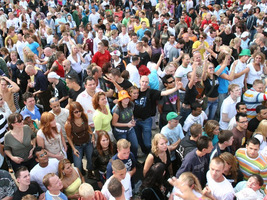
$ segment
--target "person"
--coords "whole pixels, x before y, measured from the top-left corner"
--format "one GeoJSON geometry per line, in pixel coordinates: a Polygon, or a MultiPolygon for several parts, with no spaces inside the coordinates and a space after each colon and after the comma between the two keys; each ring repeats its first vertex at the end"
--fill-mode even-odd
{"type": "Polygon", "coordinates": [[[67,121],[65,125],[65,129],[66,131],[68,141],[72,149],[74,165],[76,167],[82,172],[83,169],[82,164],[82,160],[84,152],[85,153],[87,160],[88,179],[93,177],[92,172],[92,161],[91,159],[93,151],[94,136],[90,127],[88,124],[88,120],[83,108],[79,102],[72,102],[70,105],[69,112],[69,116],[67,121]]]}
{"type": "Polygon", "coordinates": [[[169,62],[176,61],[174,62],[178,62],[182,59],[183,53],[182,48],[183,48],[185,43],[183,39],[179,39],[176,44],[176,45],[171,48],[170,47],[169,54],[169,62]]]}
{"type": "Polygon", "coordinates": [[[13,198],[14,193],[17,191],[17,187],[15,182],[8,171],[0,169],[0,180],[1,184],[0,199],[5,200],[12,200],[13,198]]]}
{"type": "Polygon", "coordinates": [[[11,114],[8,118],[8,126],[10,130],[10,131],[6,133],[4,140],[4,149],[5,153],[10,159],[11,164],[14,171],[16,172],[20,166],[26,166],[30,170],[34,167],[36,163],[34,158],[33,157],[33,151],[36,145],[36,141],[34,137],[33,131],[31,130],[29,126],[24,126],[23,123],[23,119],[22,115],[18,113],[13,113],[15,114],[11,114]]]}
{"type": "Polygon", "coordinates": [[[220,122],[219,120],[220,127],[222,130],[226,130],[230,121],[236,114],[236,112],[235,107],[238,102],[240,102],[241,90],[240,86],[236,84],[232,84],[228,86],[228,91],[230,95],[223,101],[221,108],[220,117],[220,122]]]}
{"type": "Polygon", "coordinates": [[[46,193],[45,194],[45,199],[47,200],[60,199],[64,200],[68,200],[67,196],[63,193],[62,194],[61,190],[63,187],[62,181],[59,178],[56,174],[52,173],[49,173],[45,175],[43,179],[43,183],[47,189],[46,193]]]}
{"type": "MultiPolygon", "coordinates": [[[[64,78],[66,76],[65,71],[63,64],[66,59],[65,55],[63,51],[57,51],[54,55],[55,55],[55,59],[53,59],[53,56],[52,56],[49,58],[54,60],[52,60],[51,61],[51,66],[52,67],[48,68],[47,72],[45,72],[45,76],[46,75],[50,72],[55,72],[59,77],[64,78]]],[[[70,64],[72,63],[70,62],[72,61],[68,60],[70,64]]]]}
{"type": "Polygon", "coordinates": [[[112,171],[113,175],[112,176],[108,178],[103,187],[101,190],[101,192],[107,199],[111,199],[113,198],[108,190],[108,186],[110,182],[114,177],[118,179],[122,184],[124,186],[125,192],[124,191],[125,198],[126,200],[130,200],[132,196],[132,195],[131,176],[129,172],[127,172],[127,170],[124,164],[120,159],[117,159],[112,161],[112,171]]]}
{"type": "Polygon", "coordinates": [[[210,158],[211,160],[213,157],[217,157],[224,152],[227,152],[232,153],[232,151],[231,147],[233,143],[233,133],[231,131],[227,130],[223,130],[219,132],[218,137],[218,143],[214,145],[214,148],[211,153],[210,158]]]}
{"type": "Polygon", "coordinates": [[[134,156],[132,152],[130,152],[130,149],[131,143],[129,142],[125,139],[120,139],[117,143],[117,151],[118,153],[113,156],[110,160],[107,166],[107,172],[106,177],[109,178],[112,176],[112,161],[119,159],[120,160],[123,162],[127,170],[131,177],[136,173],[136,161],[134,156]]]}
{"type": "Polygon", "coordinates": [[[244,180],[248,180],[249,176],[253,174],[257,174],[261,175],[264,180],[264,185],[266,185],[267,181],[266,170],[267,172],[266,164],[267,166],[267,160],[263,155],[259,153],[260,143],[258,139],[253,137],[247,141],[246,148],[241,148],[236,151],[235,155],[239,165],[239,167],[244,176],[244,180]]]}
{"type": "Polygon", "coordinates": [[[38,184],[44,192],[48,189],[43,185],[43,177],[48,173],[58,173],[58,165],[59,161],[55,158],[48,158],[47,151],[45,150],[41,147],[37,146],[34,150],[34,156],[36,161],[38,162],[30,172],[30,175],[31,181],[37,182],[38,184]]]}
{"type": "Polygon", "coordinates": [[[39,121],[41,117],[41,112],[42,114],[43,110],[40,105],[36,105],[36,102],[33,93],[29,92],[25,92],[22,97],[23,97],[23,101],[25,105],[24,109],[23,107],[21,113],[23,115],[30,115],[32,120],[37,120],[39,121]]]}
{"type": "Polygon", "coordinates": [[[204,55],[206,51],[207,48],[208,50],[209,46],[209,45],[207,41],[205,41],[207,38],[207,34],[203,32],[203,33],[200,34],[199,39],[199,40],[194,42],[192,48],[192,53],[196,52],[200,52],[202,60],[203,58],[204,60],[204,55]]]}
{"type": "Polygon", "coordinates": [[[219,141],[218,137],[219,131],[220,133],[219,127],[219,123],[215,120],[208,120],[204,127],[204,129],[205,133],[202,135],[210,137],[212,140],[213,145],[215,146],[218,142],[219,141]]]}
{"type": "Polygon", "coordinates": [[[266,132],[265,130],[267,126],[266,125],[267,120],[262,120],[259,124],[253,135],[253,137],[257,138],[260,142],[260,152],[262,152],[265,148],[267,146],[266,143],[267,145],[266,140],[266,132]]]}
{"type": "Polygon", "coordinates": [[[241,171],[239,169],[235,158],[232,153],[227,152],[224,152],[218,156],[223,160],[225,165],[223,173],[227,180],[231,183],[233,187],[235,187],[237,183],[243,180],[243,175],[241,171]]]}
{"type": "Polygon", "coordinates": [[[209,170],[207,173],[207,184],[211,192],[212,196],[217,200],[233,200],[234,198],[234,190],[231,184],[223,175],[224,168],[225,166],[224,162],[221,158],[217,157],[216,157],[212,159],[209,166],[209,170]],[[222,189],[223,187],[223,191],[222,189]]]}
{"type": "Polygon", "coordinates": [[[196,176],[197,176],[200,182],[202,187],[204,187],[206,183],[206,179],[205,175],[208,170],[209,159],[209,155],[212,151],[213,147],[211,139],[205,136],[202,136],[198,139],[197,144],[197,149],[193,150],[185,156],[185,157],[180,168],[179,169],[176,174],[176,177],[179,177],[183,172],[190,171],[196,176]]]}
{"type": "Polygon", "coordinates": [[[178,161],[175,154],[175,150],[176,150],[179,144],[184,137],[184,135],[181,124],[179,124],[179,119],[182,117],[177,114],[178,113],[173,112],[169,112],[166,117],[168,122],[168,124],[162,128],[161,132],[168,140],[168,150],[169,148],[172,164],[172,166],[173,174],[177,172],[178,168],[178,164],[177,163],[178,161]]]}
{"type": "Polygon", "coordinates": [[[66,155],[67,148],[66,143],[64,137],[62,133],[62,129],[60,124],[56,123],[55,116],[55,115],[50,112],[44,112],[41,117],[40,126],[40,128],[37,133],[37,145],[43,148],[47,151],[48,157],[57,158],[55,159],[62,160],[66,155]]]}
{"type": "Polygon", "coordinates": [[[98,92],[93,96],[92,103],[95,110],[94,114],[93,115],[94,126],[94,131],[97,133],[101,130],[108,132],[112,142],[116,140],[115,139],[113,135],[110,123],[112,119],[112,116],[110,112],[109,107],[107,104],[107,98],[104,92],[98,92]]]}
{"type": "Polygon", "coordinates": [[[115,199],[116,200],[125,200],[125,196],[124,192],[125,192],[124,188],[122,184],[117,178],[113,177],[110,181],[108,185],[108,190],[110,193],[115,199]]]}
{"type": "Polygon", "coordinates": [[[156,199],[167,200],[165,192],[162,192],[163,185],[164,179],[164,175],[166,167],[164,163],[160,162],[158,162],[153,165],[146,174],[140,188],[141,194],[141,198],[145,200],[156,199]]]}
{"type": "Polygon", "coordinates": [[[84,178],[78,168],[74,167],[73,169],[72,164],[68,159],[63,159],[59,162],[58,167],[58,172],[60,180],[62,181],[64,194],[69,198],[67,199],[78,199],[80,196],[78,191],[81,184],[85,182],[84,178]]]}
{"type": "Polygon", "coordinates": [[[111,58],[111,56],[109,52],[109,51],[104,49],[104,44],[101,42],[100,41],[97,45],[97,47],[98,51],[96,52],[95,53],[93,57],[91,62],[94,63],[95,63],[102,68],[104,63],[109,62],[110,62],[111,58]]]}
{"type": "Polygon", "coordinates": [[[130,63],[126,66],[126,70],[129,72],[130,76],[129,80],[132,84],[137,86],[138,88],[140,85],[140,76],[137,68],[138,64],[139,66],[140,60],[139,56],[135,55],[133,55],[132,58],[132,62],[130,63]]]}
{"type": "Polygon", "coordinates": [[[93,198],[96,200],[105,200],[105,198],[101,192],[99,191],[94,191],[93,187],[90,184],[86,183],[82,183],[79,188],[79,193],[80,197],[79,200],[89,200],[93,198]]]}
{"type": "Polygon", "coordinates": [[[66,84],[69,89],[68,94],[69,98],[68,99],[68,103],[67,107],[69,107],[70,103],[71,103],[76,100],[79,94],[84,91],[84,87],[83,89],[80,85],[79,79],[77,74],[77,76],[75,75],[67,75],[66,78],[66,84]]]}
{"type": "MultiPolygon", "coordinates": [[[[238,102],[236,105],[236,112],[238,113],[242,113],[247,114],[247,107],[245,103],[243,102],[238,102]]],[[[236,128],[237,123],[236,122],[236,116],[234,116],[230,121],[228,125],[227,131],[228,130],[232,130],[235,126],[236,128]]]]}
{"type": "Polygon", "coordinates": [[[236,117],[236,120],[237,126],[232,129],[232,131],[234,139],[232,146],[233,153],[234,152],[235,152],[240,148],[244,146],[246,139],[246,134],[248,126],[248,122],[247,115],[243,113],[237,113],[235,117],[236,117]]]}
{"type": "Polygon", "coordinates": [[[43,199],[44,197],[44,193],[38,184],[39,183],[33,182],[31,182],[30,177],[30,173],[27,168],[28,167],[22,166],[21,166],[15,174],[16,179],[18,183],[18,190],[14,193],[13,200],[21,200],[22,198],[23,197],[28,194],[34,195],[36,197],[40,199],[43,199]]]}

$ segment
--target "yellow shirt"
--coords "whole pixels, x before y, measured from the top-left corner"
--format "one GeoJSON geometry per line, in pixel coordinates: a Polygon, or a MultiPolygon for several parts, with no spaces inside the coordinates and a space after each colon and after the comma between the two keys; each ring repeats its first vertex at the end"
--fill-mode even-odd
{"type": "Polygon", "coordinates": [[[138,30],[142,28],[141,24],[138,26],[137,27],[135,23],[134,26],[134,31],[136,34],[138,30]]]}
{"type": "Polygon", "coordinates": [[[141,22],[140,20],[141,24],[144,20],[146,23],[148,29],[150,26],[149,20],[146,18],[141,18],[141,22]]]}
{"type": "MultiPolygon", "coordinates": [[[[198,48],[201,44],[201,42],[199,41],[197,41],[193,43],[192,49],[194,49],[198,48]]],[[[204,54],[206,50],[203,48],[197,51],[201,52],[200,53],[202,57],[203,60],[204,58],[204,54]]],[[[205,44],[206,48],[209,48],[209,46],[207,42],[205,41],[204,40],[204,46],[205,44]]]]}

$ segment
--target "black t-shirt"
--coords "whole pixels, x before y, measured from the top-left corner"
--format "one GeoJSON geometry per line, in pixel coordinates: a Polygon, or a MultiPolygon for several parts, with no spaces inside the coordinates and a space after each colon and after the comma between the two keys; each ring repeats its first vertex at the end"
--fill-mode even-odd
{"type": "Polygon", "coordinates": [[[19,85],[21,94],[24,94],[26,92],[28,81],[30,78],[30,77],[25,71],[24,69],[22,72],[18,69],[16,71],[16,77],[20,80],[20,84],[17,85],[19,85]]]}
{"type": "Polygon", "coordinates": [[[161,91],[156,90],[148,88],[146,91],[142,92],[139,90],[139,95],[138,99],[135,100],[134,117],[137,118],[144,120],[150,117],[155,115],[156,103],[156,101],[161,99],[161,91]]]}
{"type": "Polygon", "coordinates": [[[74,89],[69,89],[69,98],[73,100],[74,101],[76,101],[77,97],[80,93],[84,91],[84,90],[81,86],[80,89],[78,91],[72,90],[74,89]]]}
{"type": "MultiPolygon", "coordinates": [[[[59,98],[57,99],[62,99],[60,98],[68,96],[68,91],[66,86],[61,79],[59,79],[59,83],[56,86],[54,92],[54,96],[57,97],[59,98]]],[[[60,101],[60,106],[63,107],[64,107],[68,104],[68,100],[67,99],[65,100],[61,102],[60,101]]]]}
{"type": "Polygon", "coordinates": [[[150,60],[150,58],[149,54],[145,51],[144,53],[139,52],[140,60],[139,66],[143,65],[147,66],[147,64],[150,60]]]}
{"type": "Polygon", "coordinates": [[[195,85],[191,88],[193,89],[189,89],[188,84],[187,84],[185,92],[184,104],[188,105],[192,105],[192,103],[196,102],[196,98],[198,94],[198,92],[195,86],[195,85]]]}
{"type": "Polygon", "coordinates": [[[43,192],[39,185],[37,185],[39,184],[35,182],[31,182],[27,191],[23,192],[21,191],[19,191],[19,189],[14,193],[13,200],[21,200],[22,198],[23,197],[29,194],[30,194],[38,198],[43,192]]]}
{"type": "Polygon", "coordinates": [[[186,53],[190,55],[191,58],[192,54],[192,47],[194,42],[190,40],[187,42],[185,42],[183,49],[184,53],[186,53]]]}
{"type": "Polygon", "coordinates": [[[46,91],[48,87],[48,81],[45,75],[40,70],[36,70],[38,71],[34,78],[35,83],[35,87],[33,88],[37,91],[39,90],[43,91],[46,91]]]}
{"type": "MultiPolygon", "coordinates": [[[[214,75],[215,79],[214,85],[215,83],[215,85],[213,90],[209,96],[210,97],[215,98],[213,97],[218,97],[219,95],[218,90],[219,84],[218,80],[218,76],[214,75]]],[[[206,95],[210,92],[211,88],[212,90],[213,80],[208,77],[207,78],[205,81],[203,81],[205,88],[205,95],[206,95]]]]}
{"type": "MultiPolygon", "coordinates": [[[[132,83],[129,81],[125,79],[122,81],[124,82],[118,83],[119,86],[123,88],[123,90],[126,90],[132,86],[132,83]]],[[[110,88],[114,90],[115,92],[115,88],[114,84],[111,83],[110,86],[110,88]]]]}
{"type": "Polygon", "coordinates": [[[253,132],[256,130],[260,122],[255,116],[254,118],[249,121],[247,130],[253,132]]]}
{"type": "Polygon", "coordinates": [[[235,34],[231,33],[227,35],[227,33],[226,35],[224,31],[220,36],[222,39],[222,43],[225,45],[229,46],[231,40],[235,38],[236,37],[235,34]]]}

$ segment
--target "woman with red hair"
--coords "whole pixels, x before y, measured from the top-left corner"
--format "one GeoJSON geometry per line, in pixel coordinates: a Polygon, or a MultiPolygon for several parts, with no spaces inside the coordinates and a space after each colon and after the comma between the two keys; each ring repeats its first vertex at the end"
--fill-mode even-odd
{"type": "Polygon", "coordinates": [[[48,157],[55,158],[59,160],[66,158],[66,152],[67,148],[65,140],[62,133],[62,127],[57,123],[56,122],[54,114],[53,114],[49,112],[44,112],[41,116],[40,125],[40,129],[37,133],[37,145],[47,150],[48,157]]]}

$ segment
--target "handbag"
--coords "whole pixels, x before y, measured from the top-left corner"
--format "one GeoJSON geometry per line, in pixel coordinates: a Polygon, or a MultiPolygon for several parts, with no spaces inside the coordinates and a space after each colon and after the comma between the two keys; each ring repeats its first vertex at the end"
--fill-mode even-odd
{"type": "Polygon", "coordinates": [[[213,76],[212,84],[212,88],[211,89],[203,99],[202,108],[204,111],[205,111],[208,106],[208,98],[212,92],[215,86],[215,76],[213,76]]]}

